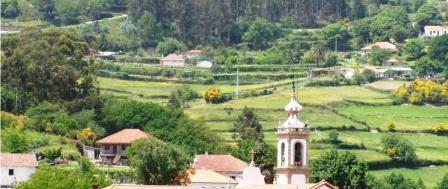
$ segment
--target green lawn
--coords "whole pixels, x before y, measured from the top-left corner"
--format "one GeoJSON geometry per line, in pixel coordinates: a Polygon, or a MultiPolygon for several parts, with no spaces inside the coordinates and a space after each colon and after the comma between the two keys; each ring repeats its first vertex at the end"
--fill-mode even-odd
{"type": "Polygon", "coordinates": [[[411,178],[416,181],[420,178],[422,179],[422,180],[425,184],[427,188],[432,188],[436,186],[442,179],[444,175],[448,173],[448,166],[437,166],[435,167],[422,167],[417,169],[403,168],[399,168],[383,170],[371,171],[370,172],[372,175],[378,178],[382,178],[391,174],[392,172],[399,173],[403,174],[406,178],[411,178]]]}
{"type": "Polygon", "coordinates": [[[426,105],[426,106],[399,105],[401,106],[353,106],[337,107],[338,112],[355,119],[365,121],[370,127],[385,129],[385,125],[391,120],[395,122],[397,130],[426,130],[431,129],[431,127],[439,123],[448,124],[448,107],[446,106],[439,107],[426,105]]]}

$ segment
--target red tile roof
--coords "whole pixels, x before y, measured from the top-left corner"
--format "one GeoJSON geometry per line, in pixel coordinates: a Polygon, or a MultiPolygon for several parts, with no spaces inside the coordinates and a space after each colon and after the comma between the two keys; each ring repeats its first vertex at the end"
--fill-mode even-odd
{"type": "Polygon", "coordinates": [[[37,167],[38,165],[37,159],[35,154],[15,153],[1,153],[0,155],[0,159],[1,167],[37,167]]]}
{"type": "Polygon", "coordinates": [[[230,155],[200,155],[196,156],[195,161],[193,165],[194,168],[199,169],[208,169],[212,170],[216,172],[243,172],[243,171],[248,165],[247,163],[241,160],[230,155]]]}
{"type": "Polygon", "coordinates": [[[432,25],[426,25],[428,26],[424,26],[424,30],[440,30],[445,31],[443,30],[448,30],[448,26],[432,25]]]}
{"type": "Polygon", "coordinates": [[[374,48],[384,49],[389,50],[397,50],[397,46],[391,43],[387,42],[377,42],[366,46],[360,49],[363,51],[368,51],[373,49],[374,48]]]}
{"type": "Polygon", "coordinates": [[[169,54],[168,56],[164,57],[163,56],[161,60],[164,61],[184,61],[184,58],[181,57],[175,54],[169,54]]]}
{"type": "Polygon", "coordinates": [[[153,137],[144,132],[138,129],[123,129],[123,130],[108,136],[96,142],[98,144],[129,144],[134,141],[140,139],[148,139],[153,137]]]}
{"type": "Polygon", "coordinates": [[[104,188],[105,189],[189,189],[192,187],[188,186],[184,186],[166,185],[145,185],[127,184],[113,184],[109,186],[104,188]]]}

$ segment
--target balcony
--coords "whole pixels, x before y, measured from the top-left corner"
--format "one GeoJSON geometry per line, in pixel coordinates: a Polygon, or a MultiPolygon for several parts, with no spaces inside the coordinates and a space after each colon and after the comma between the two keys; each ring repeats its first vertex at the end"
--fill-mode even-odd
{"type": "Polygon", "coordinates": [[[299,134],[307,134],[309,132],[309,128],[303,127],[305,128],[280,128],[280,126],[277,130],[277,133],[282,134],[282,133],[299,134]]]}

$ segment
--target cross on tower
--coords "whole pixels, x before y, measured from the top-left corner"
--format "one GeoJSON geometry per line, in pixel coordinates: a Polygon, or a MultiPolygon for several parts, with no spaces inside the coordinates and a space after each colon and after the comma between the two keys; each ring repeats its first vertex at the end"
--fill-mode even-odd
{"type": "Polygon", "coordinates": [[[255,154],[255,151],[253,149],[250,151],[251,157],[251,161],[250,166],[253,167],[255,166],[254,158],[255,154]]]}

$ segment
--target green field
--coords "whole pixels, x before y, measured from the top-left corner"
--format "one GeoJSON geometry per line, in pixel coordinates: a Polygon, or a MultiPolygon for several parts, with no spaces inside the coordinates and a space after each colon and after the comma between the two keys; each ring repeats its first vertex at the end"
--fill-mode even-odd
{"type": "MultiPolygon", "coordinates": [[[[410,141],[415,146],[417,155],[419,159],[448,161],[448,137],[418,132],[427,130],[437,123],[448,124],[448,106],[432,106],[392,105],[391,93],[385,92],[401,85],[403,82],[382,81],[375,85],[367,87],[353,86],[327,87],[304,87],[305,80],[301,79],[298,84],[297,93],[299,101],[304,107],[299,116],[302,121],[308,121],[312,130],[310,138],[310,155],[311,159],[317,158],[322,152],[332,149],[333,145],[318,142],[328,137],[329,129],[334,128],[347,129],[351,127],[351,131],[339,131],[339,139],[346,144],[364,145],[366,149],[351,149],[350,151],[362,160],[367,161],[388,160],[387,156],[381,152],[381,138],[390,133],[384,132],[386,124],[392,119],[395,123],[399,134],[410,141]],[[366,128],[378,128],[383,131],[378,133],[368,132],[366,128]],[[413,133],[401,133],[400,130],[413,131],[413,133]],[[380,88],[382,83],[390,85],[380,88]]],[[[287,116],[283,109],[290,99],[291,90],[289,84],[290,80],[269,83],[240,86],[240,90],[247,90],[278,85],[275,92],[270,95],[236,99],[219,104],[207,104],[201,99],[196,99],[190,108],[184,110],[191,118],[203,120],[211,129],[217,131],[228,143],[234,143],[231,130],[235,121],[245,106],[252,108],[263,126],[265,140],[270,144],[275,144],[277,140],[275,130],[280,121],[285,120],[287,116]],[[232,111],[226,111],[230,107],[232,111]]],[[[172,90],[181,85],[176,83],[135,81],[128,81],[116,79],[100,78],[100,85],[103,93],[139,98],[142,94],[148,97],[144,100],[155,102],[166,102],[166,98],[151,98],[151,96],[167,96],[172,90]]],[[[428,186],[434,186],[433,182],[441,179],[441,172],[447,171],[448,166],[434,168],[406,169],[396,169],[372,171],[374,175],[380,177],[395,171],[415,179],[419,177],[420,170],[429,174],[421,177],[428,186]],[[440,174],[436,177],[432,177],[431,169],[435,169],[440,174]]],[[[235,86],[229,85],[215,85],[228,94],[235,92],[235,86]]],[[[210,86],[193,84],[192,88],[201,94],[210,86]]]]}
{"type": "Polygon", "coordinates": [[[417,169],[401,168],[392,169],[376,171],[370,171],[371,174],[377,177],[381,178],[387,176],[391,174],[391,172],[400,173],[404,175],[404,176],[408,178],[412,178],[416,181],[420,177],[425,184],[427,188],[432,188],[436,186],[441,181],[443,177],[448,171],[448,166],[437,166],[435,167],[425,167],[417,169]]]}

